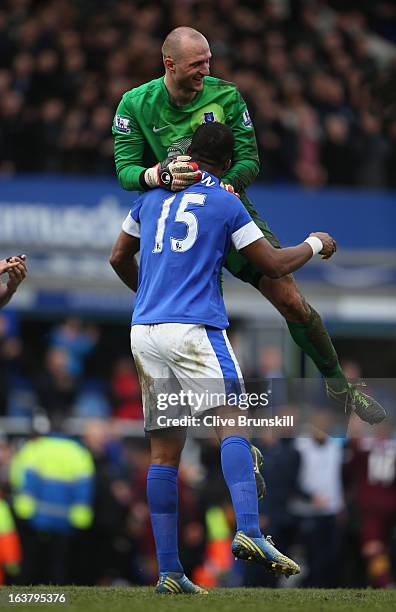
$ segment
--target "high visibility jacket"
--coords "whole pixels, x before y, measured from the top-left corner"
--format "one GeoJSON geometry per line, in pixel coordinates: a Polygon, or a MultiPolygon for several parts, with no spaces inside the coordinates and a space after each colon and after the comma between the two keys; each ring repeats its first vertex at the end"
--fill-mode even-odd
{"type": "Polygon", "coordinates": [[[90,452],[76,441],[62,436],[50,435],[27,442],[15,456],[11,465],[11,482],[15,488],[14,508],[18,517],[29,521],[34,528],[44,531],[66,532],[76,528],[83,529],[88,528],[92,521],[92,508],[94,481],[94,465],[90,452]]]}

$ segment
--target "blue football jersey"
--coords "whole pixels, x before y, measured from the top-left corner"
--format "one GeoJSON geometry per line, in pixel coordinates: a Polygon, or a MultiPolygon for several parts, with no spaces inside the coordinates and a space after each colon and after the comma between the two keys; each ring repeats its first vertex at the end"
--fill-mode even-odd
{"type": "Polygon", "coordinates": [[[153,189],[140,196],[134,203],[122,227],[126,233],[140,238],[139,283],[132,320],[132,324],[184,323],[203,324],[223,329],[229,325],[220,287],[220,273],[231,244],[240,249],[262,237],[262,233],[254,223],[238,197],[222,189],[217,178],[204,172],[201,181],[180,192],[174,193],[161,189],[153,189]]]}

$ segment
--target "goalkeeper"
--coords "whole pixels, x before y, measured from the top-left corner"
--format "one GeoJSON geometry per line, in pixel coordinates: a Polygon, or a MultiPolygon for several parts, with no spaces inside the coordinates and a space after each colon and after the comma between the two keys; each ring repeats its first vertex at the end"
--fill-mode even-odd
{"type": "MultiPolygon", "coordinates": [[[[184,155],[194,132],[200,124],[216,121],[224,123],[232,129],[235,140],[232,165],[223,178],[225,188],[238,192],[246,208],[265,237],[276,247],[280,247],[279,241],[255,210],[244,191],[253,182],[259,171],[259,160],[253,126],[245,103],[234,84],[209,76],[211,52],[207,41],[201,33],[189,27],[177,27],[167,36],[162,47],[165,75],[125,93],[117,109],[113,127],[115,139],[115,161],[118,178],[123,189],[143,191],[161,186],[175,192],[200,179],[198,168],[184,155]]],[[[386,412],[375,400],[347,381],[340,366],[335,349],[319,315],[306,301],[300,293],[292,275],[277,280],[266,277],[232,247],[227,258],[226,267],[236,277],[254,286],[273,304],[285,319],[292,337],[299,347],[312,359],[324,378],[328,396],[344,405],[346,410],[353,410],[364,420],[372,424],[385,419],[386,412]]]]}

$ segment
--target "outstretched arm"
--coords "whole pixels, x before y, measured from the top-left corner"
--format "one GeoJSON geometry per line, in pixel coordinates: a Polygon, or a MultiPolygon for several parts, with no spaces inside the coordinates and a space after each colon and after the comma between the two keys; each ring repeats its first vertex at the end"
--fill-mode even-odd
{"type": "Polygon", "coordinates": [[[279,278],[295,271],[300,268],[316,254],[320,253],[323,259],[328,259],[336,250],[336,243],[327,233],[321,232],[311,233],[310,237],[298,245],[291,247],[278,249],[273,247],[267,239],[263,237],[240,249],[241,254],[254,264],[260,270],[266,275],[271,278],[279,278]]]}

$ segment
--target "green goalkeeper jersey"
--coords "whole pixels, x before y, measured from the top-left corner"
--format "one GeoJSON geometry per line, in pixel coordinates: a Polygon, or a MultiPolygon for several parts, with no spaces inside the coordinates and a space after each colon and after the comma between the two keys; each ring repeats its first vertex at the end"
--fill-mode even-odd
{"type": "Polygon", "coordinates": [[[209,76],[204,78],[204,86],[191,103],[179,107],[172,103],[162,77],[151,81],[125,93],[117,109],[113,125],[113,133],[115,137],[115,161],[118,178],[123,188],[129,190],[143,190],[139,178],[142,171],[169,157],[184,154],[191,141],[194,132],[201,123],[217,121],[224,123],[232,129],[235,139],[232,166],[222,179],[226,182],[231,183],[236,191],[241,192],[255,179],[259,169],[259,163],[257,147],[253,126],[245,103],[234,84],[209,76]]]}

